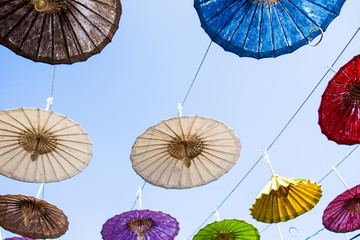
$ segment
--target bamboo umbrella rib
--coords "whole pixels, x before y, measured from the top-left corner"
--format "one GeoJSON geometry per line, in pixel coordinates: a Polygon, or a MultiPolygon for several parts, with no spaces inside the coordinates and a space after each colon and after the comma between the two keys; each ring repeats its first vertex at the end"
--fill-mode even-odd
{"type": "MultiPolygon", "coordinates": [[[[73,155],[69,153],[60,147],[63,147],[74,150],[75,151],[85,154],[89,156],[92,156],[92,153],[87,152],[79,149],[77,149],[71,146],[66,145],[62,143],[57,143],[57,145],[56,149],[58,149],[62,151],[62,152],[66,152],[67,153],[71,156],[75,158],[78,158],[73,155]]],[[[80,159],[77,160],[81,161],[80,159]]]]}
{"type": "MultiPolygon", "coordinates": [[[[85,53],[82,50],[81,45],[73,28],[71,24],[70,23],[69,17],[65,14],[64,13],[63,18],[64,20],[68,29],[72,39],[75,44],[74,45],[77,51],[80,55],[85,53]]],[[[74,17],[74,16],[70,10],[69,14],[74,17]]],[[[96,45],[95,48],[97,48],[96,45]]]]}
{"type": "MultiPolygon", "coordinates": [[[[48,162],[52,170],[52,173],[54,177],[55,175],[55,179],[60,179],[51,160],[49,156],[49,155],[46,154],[44,157],[45,158],[47,158],[47,162],[48,162]]],[[[46,175],[45,174],[45,167],[44,170],[44,178],[46,183],[48,180],[46,175]]]]}
{"type": "Polygon", "coordinates": [[[174,134],[175,137],[176,135],[176,138],[181,139],[182,139],[181,136],[176,133],[166,122],[166,121],[161,122],[174,134]]]}
{"type": "MultiPolygon", "coordinates": [[[[23,16],[19,18],[19,20],[15,23],[13,27],[9,29],[9,31],[3,36],[6,38],[13,32],[22,21],[23,20],[30,14],[32,10],[31,9],[29,6],[26,6],[28,9],[23,16]]],[[[15,12],[18,10],[16,9],[14,9],[14,11],[11,12],[15,12]]],[[[7,16],[6,17],[10,15],[11,14],[7,14],[7,16]]]]}
{"type": "MultiPolygon", "coordinates": [[[[167,155],[167,152],[163,151],[165,152],[160,152],[154,155],[149,156],[146,158],[142,158],[142,159],[135,162],[135,164],[133,161],[133,166],[138,166],[136,165],[142,164],[147,161],[159,156],[163,157],[163,156],[167,155]]],[[[134,155],[136,154],[132,155],[134,156],[137,156],[142,155],[147,153],[148,152],[143,152],[139,154],[134,155]]]]}
{"type": "MultiPolygon", "coordinates": [[[[63,45],[65,50],[66,58],[70,60],[68,61],[71,62],[71,58],[68,47],[67,40],[66,35],[65,37],[63,22],[62,20],[64,19],[66,15],[64,13],[64,17],[63,15],[61,19],[60,16],[56,16],[58,17],[58,21],[57,22],[59,23],[62,36],[63,45]]],[[[70,35],[71,37],[71,33],[70,31],[70,35]]]]}
{"type": "Polygon", "coordinates": [[[195,122],[198,118],[198,116],[195,116],[193,119],[192,123],[189,128],[188,131],[187,135],[190,136],[193,128],[195,124],[195,122]]]}
{"type": "MultiPolygon", "coordinates": [[[[235,162],[231,161],[228,160],[218,156],[209,152],[205,151],[202,152],[205,153],[211,156],[223,161],[223,162],[232,163],[230,164],[235,164],[235,162]]],[[[205,157],[204,154],[203,156],[205,157]]],[[[207,156],[206,158],[208,159],[207,156]]]]}
{"type": "MultiPolygon", "coordinates": [[[[65,151],[59,151],[55,150],[54,152],[56,152],[62,159],[63,157],[64,162],[66,162],[75,169],[79,172],[81,172],[81,169],[79,169],[70,161],[61,153],[66,153],[73,157],[73,159],[78,160],[78,161],[87,165],[87,164],[80,159],[70,154],[65,151]]],[[[63,166],[60,162],[56,157],[54,157],[58,163],[63,167],[63,166]]],[[[67,171],[65,171],[69,176],[70,178],[70,176],[67,171]]],[[[53,153],[49,153],[52,154],[54,156],[54,154],[53,153]]]]}
{"type": "MultiPolygon", "coordinates": [[[[142,168],[141,172],[143,172],[150,167],[155,166],[153,165],[157,165],[159,166],[165,163],[168,159],[166,154],[165,154],[160,158],[158,158],[158,161],[151,162],[151,163],[143,168],[142,168]]],[[[154,173],[159,170],[159,168],[155,168],[148,174],[146,175],[151,176],[153,176],[154,173]]]]}
{"type": "Polygon", "coordinates": [[[166,158],[164,162],[168,161],[167,162],[167,164],[163,171],[161,171],[158,177],[155,182],[159,183],[161,178],[162,178],[165,172],[166,172],[165,169],[169,168],[171,164],[172,164],[176,165],[177,163],[177,161],[170,161],[173,160],[169,157],[167,158],[166,158]]]}
{"type": "Polygon", "coordinates": [[[198,167],[199,163],[201,163],[206,171],[214,178],[214,176],[208,169],[201,161],[197,161],[195,162],[194,160],[194,167],[196,171],[197,172],[199,177],[200,177],[202,184],[204,184],[207,182],[204,179],[204,178],[201,173],[198,167]]]}
{"type": "MultiPolygon", "coordinates": [[[[32,129],[32,131],[30,130],[32,132],[36,133],[36,130],[29,118],[27,114],[25,113],[24,108],[20,108],[20,109],[24,115],[26,120],[27,120],[30,125],[32,129]]],[[[38,113],[39,115],[39,109],[37,109],[38,113]]]]}
{"type": "Polygon", "coordinates": [[[178,162],[174,161],[174,163],[172,167],[169,171],[170,171],[169,177],[167,182],[167,186],[169,186],[170,181],[172,178],[173,172],[174,174],[174,170],[176,166],[176,163],[178,162]]]}
{"type": "Polygon", "coordinates": [[[19,49],[21,49],[22,48],[25,41],[29,35],[29,33],[31,30],[39,15],[39,12],[36,11],[35,16],[33,16],[30,26],[27,28],[26,32],[19,45],[19,49]]]}
{"type": "MultiPolygon", "coordinates": [[[[200,162],[203,166],[206,171],[214,177],[215,177],[206,166],[206,164],[204,164],[204,160],[200,159],[202,158],[197,157],[197,160],[199,161],[194,161],[194,165],[195,164],[198,162],[200,162]]],[[[226,169],[225,169],[221,166],[217,164],[207,157],[203,155],[202,155],[204,159],[208,161],[206,162],[210,162],[216,166],[220,169],[226,172],[227,172],[226,169]]]]}
{"type": "MultiPolygon", "coordinates": [[[[20,151],[17,153],[12,157],[6,160],[1,166],[5,166],[4,165],[11,162],[11,160],[12,160],[16,157],[22,153],[24,154],[24,155],[21,160],[17,162],[19,162],[25,158],[26,156],[26,154],[25,154],[21,151],[20,151]]],[[[16,165],[19,164],[15,162],[16,165]]],[[[0,155],[1,157],[3,154],[0,155]]]]}

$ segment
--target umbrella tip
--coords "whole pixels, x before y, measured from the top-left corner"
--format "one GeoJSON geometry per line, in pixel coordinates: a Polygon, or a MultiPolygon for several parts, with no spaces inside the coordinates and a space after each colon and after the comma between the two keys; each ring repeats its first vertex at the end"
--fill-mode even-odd
{"type": "Polygon", "coordinates": [[[30,157],[32,161],[36,161],[37,160],[40,153],[37,151],[32,151],[31,155],[30,156],[30,157]]]}
{"type": "Polygon", "coordinates": [[[183,160],[183,164],[188,168],[190,168],[191,164],[191,158],[187,157],[184,157],[183,160]]]}

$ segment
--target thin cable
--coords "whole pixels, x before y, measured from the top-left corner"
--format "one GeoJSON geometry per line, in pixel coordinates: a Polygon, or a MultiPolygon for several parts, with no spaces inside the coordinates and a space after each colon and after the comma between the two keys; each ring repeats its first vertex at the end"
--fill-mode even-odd
{"type": "MultiPolygon", "coordinates": [[[[133,210],[139,198],[139,195],[138,195],[134,203],[131,208],[131,210],[133,210]]],[[[141,189],[141,192],[143,190],[146,184],[146,181],[144,181],[144,183],[141,189]]]]}
{"type": "MultiPolygon", "coordinates": [[[[326,72],[310,93],[306,98],[305,100],[300,106],[284,127],[269,146],[267,149],[268,152],[271,148],[286,129],[288,126],[292,121],[308,100],[312,95],[329,72],[331,70],[327,70],[326,72]]],[[[246,174],[235,187],[226,197],[216,209],[219,209],[224,203],[232,194],[255,167],[260,161],[263,157],[264,156],[261,156],[250,169],[246,174]]],[[[349,41],[341,52],[333,63],[332,66],[336,64],[336,63],[345,51],[360,30],[360,27],[359,27],[349,41]]],[[[186,239],[189,240],[210,218],[212,216],[212,212],[211,214],[197,229],[195,232],[186,239]]],[[[208,49],[210,48],[211,42],[210,44],[208,49]]],[[[353,151],[357,148],[358,147],[356,147],[353,151]]],[[[267,228],[263,230],[263,231],[267,229],[267,228]]]]}
{"type": "MultiPolygon", "coordinates": [[[[55,79],[55,75],[56,65],[54,65],[53,76],[52,82],[51,93],[51,98],[53,98],[54,86],[55,79]]],[[[49,110],[51,110],[51,105],[50,103],[49,110]]]]}
{"type": "Polygon", "coordinates": [[[360,236],[360,234],[357,234],[357,235],[351,238],[350,240],[351,240],[355,239],[360,236]]]}
{"type": "Polygon", "coordinates": [[[212,43],[212,41],[211,41],[207,49],[199,66],[195,75],[189,88],[183,101],[181,106],[185,106],[184,105],[191,90],[195,81],[197,78],[199,72],[208,53],[212,43]]]}
{"type": "Polygon", "coordinates": [[[306,240],[307,240],[317,235],[326,228],[323,228],[319,230],[314,234],[305,239],[306,240]]]}

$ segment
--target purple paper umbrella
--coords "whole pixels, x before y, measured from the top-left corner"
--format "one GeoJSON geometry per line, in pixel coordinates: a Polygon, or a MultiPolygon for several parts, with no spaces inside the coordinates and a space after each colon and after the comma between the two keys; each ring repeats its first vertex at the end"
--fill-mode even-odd
{"type": "Polygon", "coordinates": [[[13,237],[4,239],[5,240],[36,240],[34,239],[23,237],[13,237]]]}
{"type": "Polygon", "coordinates": [[[355,230],[360,229],[360,185],[358,185],[348,190],[337,196],[332,202],[331,201],[325,210],[323,216],[323,224],[325,227],[327,229],[334,232],[341,233],[350,232],[355,230]]]}
{"type": "Polygon", "coordinates": [[[119,215],[115,215],[115,216],[107,220],[102,229],[101,233],[104,240],[173,240],[179,231],[179,224],[176,219],[169,215],[159,211],[145,210],[135,210],[133,211],[125,212],[119,215]]]}

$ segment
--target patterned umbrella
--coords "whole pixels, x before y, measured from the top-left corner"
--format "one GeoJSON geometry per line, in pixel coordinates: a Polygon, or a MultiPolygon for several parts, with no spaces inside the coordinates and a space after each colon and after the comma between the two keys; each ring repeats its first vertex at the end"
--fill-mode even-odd
{"type": "Polygon", "coordinates": [[[9,231],[29,238],[38,238],[42,239],[49,238],[57,238],[64,234],[68,228],[68,220],[62,211],[55,206],[43,200],[34,197],[21,195],[0,195],[0,226],[9,231]]]}
{"type": "Polygon", "coordinates": [[[266,185],[257,197],[250,209],[252,217],[259,221],[267,223],[273,223],[284,222],[294,218],[312,209],[318,202],[322,194],[321,188],[316,183],[306,179],[292,178],[281,177],[274,174],[272,178],[266,185]]]}
{"type": "Polygon", "coordinates": [[[252,57],[257,59],[277,56],[292,52],[304,45],[326,30],[331,21],[338,15],[345,0],[241,0],[195,0],[194,4],[200,19],[202,27],[214,42],[218,44],[227,51],[233,52],[241,57],[252,57]]]}
{"type": "Polygon", "coordinates": [[[179,224],[176,219],[172,217],[168,214],[158,211],[146,210],[135,210],[133,211],[125,212],[119,215],[117,215],[107,220],[103,227],[101,231],[102,236],[104,240],[137,240],[173,240],[179,232],[179,224]]]}
{"type": "Polygon", "coordinates": [[[17,54],[35,61],[45,62],[51,64],[71,64],[75,62],[87,60],[89,57],[100,52],[111,40],[117,29],[121,14],[121,5],[119,0],[10,0],[0,0],[0,44],[9,48],[17,54]]]}
{"type": "Polygon", "coordinates": [[[197,116],[182,116],[162,121],[156,125],[146,130],[142,135],[138,137],[132,148],[131,157],[134,170],[146,181],[154,185],[166,188],[189,188],[206,184],[217,179],[228,171],[236,162],[240,155],[241,146],[240,141],[232,130],[224,124],[213,119],[197,116]]]}
{"type": "Polygon", "coordinates": [[[19,109],[6,110],[0,111],[0,173],[8,177],[22,181],[31,182],[54,182],[69,178],[82,171],[88,164],[92,156],[92,144],[87,134],[79,125],[68,118],[52,111],[30,108],[17,108],[19,109]]]}
{"type": "Polygon", "coordinates": [[[360,229],[360,185],[358,185],[348,190],[337,196],[332,202],[331,201],[325,210],[323,216],[323,224],[325,227],[327,229],[334,232],[343,233],[354,231],[360,229]]]}
{"type": "Polygon", "coordinates": [[[360,143],[360,62],[360,55],[358,55],[343,66],[329,82],[324,94],[323,92],[321,103],[318,111],[319,115],[319,123],[322,133],[326,135],[328,139],[334,141],[339,144],[351,145],[360,143]]]}
{"type": "Polygon", "coordinates": [[[249,224],[244,221],[235,219],[225,219],[227,220],[217,221],[209,224],[203,228],[194,236],[193,240],[259,240],[260,236],[258,231],[253,225],[249,224]]]}

